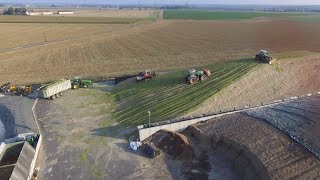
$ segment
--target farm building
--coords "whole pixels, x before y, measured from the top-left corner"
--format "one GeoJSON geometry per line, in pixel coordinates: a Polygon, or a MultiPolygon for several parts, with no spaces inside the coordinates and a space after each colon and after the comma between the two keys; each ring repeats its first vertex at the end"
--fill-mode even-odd
{"type": "Polygon", "coordinates": [[[72,11],[58,11],[58,14],[65,15],[71,15],[75,13],[72,11]]]}
{"type": "Polygon", "coordinates": [[[51,15],[54,13],[51,11],[40,11],[28,10],[27,12],[26,10],[26,15],[30,16],[45,15],[51,15]]]}

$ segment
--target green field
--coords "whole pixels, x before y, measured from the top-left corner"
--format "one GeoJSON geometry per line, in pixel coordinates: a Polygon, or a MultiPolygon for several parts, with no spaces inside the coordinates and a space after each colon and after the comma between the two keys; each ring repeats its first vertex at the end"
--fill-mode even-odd
{"type": "Polygon", "coordinates": [[[151,110],[151,121],[154,122],[178,117],[192,110],[221,90],[241,77],[254,67],[259,64],[252,59],[245,59],[241,60],[215,64],[208,66],[213,73],[212,77],[202,82],[193,85],[189,85],[184,82],[186,70],[178,70],[160,75],[154,79],[143,83],[133,83],[119,86],[115,90],[112,95],[118,105],[116,110],[113,114],[113,119],[123,125],[134,125],[143,124],[148,122],[147,111],[151,110]]]}
{"type": "Polygon", "coordinates": [[[164,11],[163,15],[164,19],[185,19],[206,20],[217,20],[238,19],[251,19],[260,17],[279,18],[285,18],[293,16],[304,16],[309,15],[311,14],[303,13],[274,13],[254,12],[246,12],[226,11],[221,11],[201,10],[164,10],[164,11]]]}
{"type": "Polygon", "coordinates": [[[289,19],[296,21],[310,23],[320,23],[320,15],[314,15],[310,16],[306,16],[291,18],[289,19]]]}
{"type": "Polygon", "coordinates": [[[140,21],[145,20],[145,18],[128,18],[98,17],[73,17],[53,16],[0,16],[0,23],[63,23],[82,24],[80,23],[87,24],[127,24],[134,23],[140,21]]]}

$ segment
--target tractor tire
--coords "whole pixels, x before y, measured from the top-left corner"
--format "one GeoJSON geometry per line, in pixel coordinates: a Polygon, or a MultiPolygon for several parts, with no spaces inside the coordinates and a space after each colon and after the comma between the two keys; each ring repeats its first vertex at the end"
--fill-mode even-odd
{"type": "Polygon", "coordinates": [[[71,86],[73,87],[71,88],[75,89],[79,89],[79,85],[77,84],[75,84],[71,86]]]}
{"type": "Polygon", "coordinates": [[[196,83],[197,81],[196,77],[192,77],[189,79],[189,83],[192,84],[196,83]]]}
{"type": "Polygon", "coordinates": [[[203,74],[200,78],[201,81],[204,81],[206,78],[205,74],[204,76],[203,74]]]}

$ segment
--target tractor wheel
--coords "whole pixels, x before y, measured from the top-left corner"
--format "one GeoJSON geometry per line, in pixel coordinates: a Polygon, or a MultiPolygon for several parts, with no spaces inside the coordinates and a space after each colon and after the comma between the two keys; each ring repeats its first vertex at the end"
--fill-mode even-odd
{"type": "Polygon", "coordinates": [[[84,83],[83,88],[88,88],[88,86],[89,85],[85,84],[84,83]]]}
{"type": "Polygon", "coordinates": [[[79,85],[77,84],[73,84],[72,88],[74,89],[78,89],[79,87],[79,85]]]}
{"type": "Polygon", "coordinates": [[[205,74],[204,76],[203,74],[200,78],[201,81],[204,81],[206,78],[205,74]]]}
{"type": "Polygon", "coordinates": [[[189,79],[189,83],[192,84],[196,83],[197,80],[196,77],[192,77],[189,79]]]}

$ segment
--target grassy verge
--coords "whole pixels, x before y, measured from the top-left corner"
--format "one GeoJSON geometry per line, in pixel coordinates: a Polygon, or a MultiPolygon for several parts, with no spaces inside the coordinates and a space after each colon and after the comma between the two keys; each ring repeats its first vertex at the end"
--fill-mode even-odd
{"type": "Polygon", "coordinates": [[[119,18],[99,17],[73,17],[53,16],[0,16],[0,23],[60,23],[81,24],[130,24],[145,20],[146,18],[119,18]]]}
{"type": "MultiPolygon", "coordinates": [[[[180,116],[197,107],[204,101],[218,92],[244,75],[259,63],[254,61],[253,59],[244,59],[242,60],[220,63],[208,66],[208,67],[213,73],[212,77],[202,82],[192,85],[185,84],[184,79],[186,70],[178,70],[158,76],[156,79],[142,83],[122,85],[115,89],[112,95],[118,104],[117,109],[113,114],[113,118],[121,124],[124,125],[134,125],[143,124],[148,122],[147,111],[151,110],[151,121],[154,122],[174,118],[180,116]]],[[[196,69],[202,69],[200,67],[196,69]]]]}
{"type": "Polygon", "coordinates": [[[259,17],[280,18],[285,18],[293,16],[304,16],[309,15],[311,14],[303,13],[275,13],[255,12],[247,12],[227,11],[221,11],[201,10],[165,10],[163,15],[164,19],[185,19],[206,20],[218,20],[239,19],[251,19],[259,17]]]}

